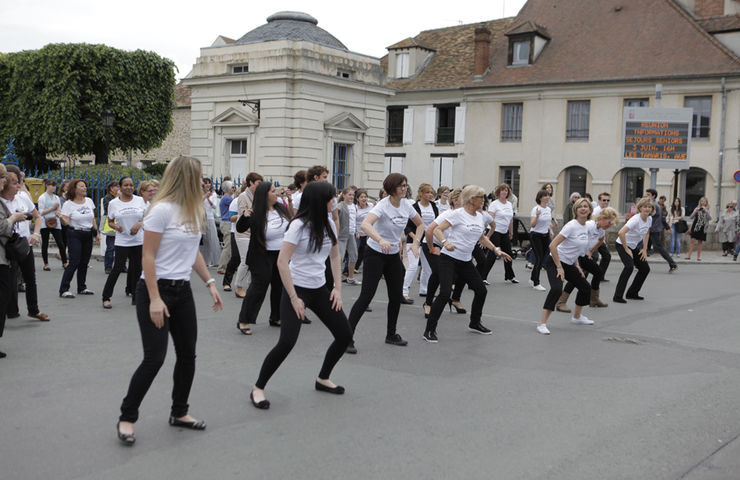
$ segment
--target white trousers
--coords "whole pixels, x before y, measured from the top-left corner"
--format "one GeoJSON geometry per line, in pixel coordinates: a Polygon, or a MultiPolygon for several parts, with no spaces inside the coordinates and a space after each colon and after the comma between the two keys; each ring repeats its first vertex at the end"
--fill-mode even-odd
{"type": "Polygon", "coordinates": [[[236,288],[240,287],[246,289],[249,282],[249,269],[245,262],[249,246],[250,238],[248,237],[237,237],[236,241],[240,257],[240,263],[234,279],[233,286],[236,288]]]}
{"type": "Polygon", "coordinates": [[[427,294],[427,284],[431,273],[431,269],[420,246],[419,249],[419,258],[415,257],[411,249],[411,244],[407,244],[406,249],[406,254],[408,261],[408,266],[405,274],[402,293],[405,297],[409,297],[409,289],[411,284],[415,278],[419,263],[421,259],[422,271],[420,280],[419,293],[422,294],[427,294]]]}

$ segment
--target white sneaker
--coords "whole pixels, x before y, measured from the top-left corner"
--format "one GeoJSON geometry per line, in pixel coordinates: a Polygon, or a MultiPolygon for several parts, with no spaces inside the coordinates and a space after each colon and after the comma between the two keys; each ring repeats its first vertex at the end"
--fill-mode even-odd
{"type": "Polygon", "coordinates": [[[539,324],[537,327],[537,329],[538,333],[546,335],[549,335],[550,333],[549,329],[548,329],[546,324],[539,324]]]}
{"type": "Polygon", "coordinates": [[[582,315],[578,318],[572,317],[571,319],[571,323],[579,325],[593,325],[594,323],[592,320],[588,319],[585,315],[581,314],[582,315]]]}
{"type": "Polygon", "coordinates": [[[531,280],[528,280],[528,285],[533,288],[535,287],[533,280],[529,279],[531,280]]]}
{"type": "Polygon", "coordinates": [[[538,291],[546,291],[547,289],[540,284],[533,286],[533,290],[534,289],[538,291]]]}
{"type": "Polygon", "coordinates": [[[357,280],[354,278],[347,278],[346,281],[347,284],[354,285],[361,285],[361,282],[357,280]]]}

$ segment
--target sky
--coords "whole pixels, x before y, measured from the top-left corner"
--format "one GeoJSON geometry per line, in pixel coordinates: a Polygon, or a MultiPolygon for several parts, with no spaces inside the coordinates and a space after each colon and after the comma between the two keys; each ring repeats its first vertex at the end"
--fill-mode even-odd
{"type": "Polygon", "coordinates": [[[199,54],[199,48],[211,45],[218,35],[237,39],[253,29],[266,23],[266,18],[276,12],[287,10],[306,12],[316,18],[319,26],[333,35],[354,52],[380,57],[387,53],[386,47],[425,30],[515,16],[526,0],[458,0],[453,3],[439,3],[440,8],[435,8],[436,2],[376,0],[365,4],[334,0],[291,2],[257,2],[220,0],[208,12],[204,7],[208,2],[188,0],[177,1],[131,0],[114,2],[95,0],[3,0],[0,6],[0,53],[38,49],[49,43],[99,43],[125,50],[147,49],[174,61],[178,68],[177,79],[186,77],[199,54]]]}

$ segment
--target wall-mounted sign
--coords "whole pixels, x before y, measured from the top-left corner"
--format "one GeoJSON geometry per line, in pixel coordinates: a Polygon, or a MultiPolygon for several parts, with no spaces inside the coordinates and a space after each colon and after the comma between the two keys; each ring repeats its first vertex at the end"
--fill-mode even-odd
{"type": "Polygon", "coordinates": [[[689,169],[689,157],[691,134],[691,129],[693,110],[689,108],[663,108],[625,107],[623,118],[623,152],[622,167],[653,168],[689,169]]]}

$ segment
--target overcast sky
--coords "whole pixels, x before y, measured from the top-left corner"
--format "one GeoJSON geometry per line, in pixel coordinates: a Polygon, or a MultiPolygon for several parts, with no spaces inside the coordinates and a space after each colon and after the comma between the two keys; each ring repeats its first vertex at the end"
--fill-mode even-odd
{"type": "Polygon", "coordinates": [[[174,61],[179,69],[178,79],[187,75],[199,54],[199,48],[209,46],[219,34],[236,39],[266,22],[266,18],[276,12],[286,10],[303,11],[317,18],[319,26],[336,37],[352,51],[378,57],[387,54],[385,47],[425,30],[481,21],[516,15],[526,0],[458,0],[451,3],[379,0],[362,3],[332,0],[293,2],[266,2],[223,0],[216,2],[182,0],[175,2],[151,0],[130,0],[119,2],[95,0],[2,0],[0,7],[0,52],[10,52],[40,48],[49,43],[101,43],[124,50],[148,49],[174,61]]]}

